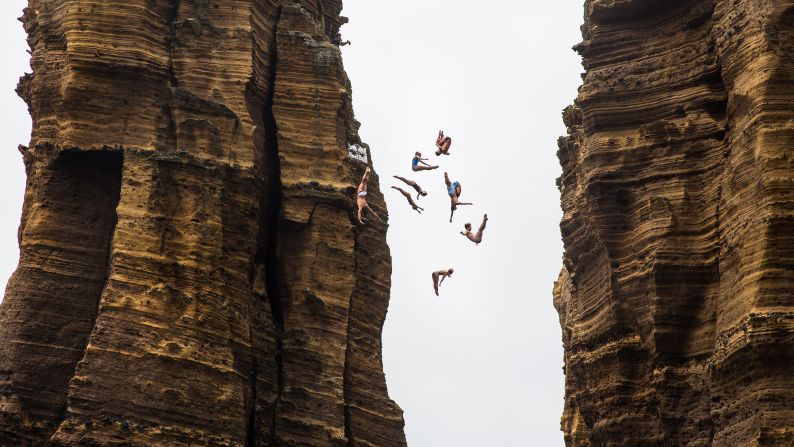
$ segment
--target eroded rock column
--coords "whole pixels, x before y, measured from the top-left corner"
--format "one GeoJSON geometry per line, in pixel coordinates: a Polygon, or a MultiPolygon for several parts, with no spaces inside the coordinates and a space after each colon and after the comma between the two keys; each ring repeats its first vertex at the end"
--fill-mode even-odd
{"type": "MultiPolygon", "coordinates": [[[[343,22],[340,1],[134,1],[121,4],[83,0],[31,0],[23,18],[32,51],[33,73],[22,78],[18,92],[28,103],[35,123],[30,146],[22,148],[29,177],[20,235],[22,256],[0,311],[0,445],[211,446],[405,446],[401,410],[388,398],[380,358],[380,334],[388,305],[390,260],[383,224],[361,228],[354,226],[354,190],[367,164],[348,157],[348,145],[360,142],[340,52],[328,39],[343,22]]],[[[369,201],[386,218],[386,207],[373,177],[369,201]]]]}
{"type": "Polygon", "coordinates": [[[672,1],[651,3],[635,0],[608,2],[594,0],[585,2],[584,42],[577,46],[587,72],[575,104],[563,113],[569,136],[560,140],[559,156],[564,171],[559,181],[564,215],[561,226],[565,246],[564,267],[554,293],[563,329],[566,373],[566,407],[562,423],[568,445],[777,445],[794,438],[794,414],[791,376],[794,371],[794,294],[789,286],[794,276],[789,255],[792,165],[786,155],[794,139],[791,47],[794,43],[794,5],[787,1],[672,1]]]}

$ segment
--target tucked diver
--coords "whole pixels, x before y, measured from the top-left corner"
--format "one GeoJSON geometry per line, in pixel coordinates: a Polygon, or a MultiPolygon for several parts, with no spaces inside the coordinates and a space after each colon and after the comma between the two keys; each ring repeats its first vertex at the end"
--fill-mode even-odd
{"type": "Polygon", "coordinates": [[[457,209],[458,206],[469,205],[473,205],[473,203],[464,202],[460,202],[459,199],[462,192],[461,184],[456,180],[453,184],[450,180],[447,173],[445,171],[444,176],[445,182],[447,187],[447,191],[451,201],[451,207],[450,222],[451,224],[454,213],[457,209]]]}
{"type": "Polygon", "coordinates": [[[452,141],[451,137],[445,136],[443,130],[440,130],[436,141],[436,145],[438,149],[435,153],[437,156],[444,155],[450,155],[449,152],[450,146],[451,148],[452,141]]]}
{"type": "Polygon", "coordinates": [[[432,276],[435,293],[439,297],[439,290],[438,290],[440,286],[447,277],[451,276],[454,272],[454,268],[450,268],[447,270],[440,270],[432,273],[432,276]],[[439,280],[440,277],[440,282],[439,280]]]}
{"type": "Polygon", "coordinates": [[[412,161],[412,170],[415,172],[427,170],[433,170],[438,168],[440,166],[432,166],[425,162],[428,158],[422,158],[422,154],[420,152],[416,152],[414,157],[412,161]]]}
{"type": "Polygon", "coordinates": [[[482,241],[483,234],[488,218],[487,214],[484,214],[482,222],[476,234],[471,232],[472,228],[471,223],[466,223],[464,227],[466,231],[461,231],[460,233],[476,244],[479,245],[482,241]]]}
{"type": "Polygon", "coordinates": [[[385,223],[375,211],[370,208],[367,201],[367,185],[369,178],[370,169],[371,168],[367,167],[359,185],[357,191],[358,219],[360,224],[364,225],[363,214],[365,209],[375,216],[380,222],[385,223]]]}
{"type": "Polygon", "coordinates": [[[426,196],[427,192],[422,189],[415,181],[411,180],[405,178],[400,176],[394,175],[393,177],[401,181],[414,188],[417,192],[417,200],[418,200],[420,196],[426,196]]]}
{"type": "Polygon", "coordinates": [[[424,209],[418,206],[414,201],[410,193],[398,187],[394,186],[390,187],[397,190],[405,196],[412,208],[420,214],[424,209]]]}

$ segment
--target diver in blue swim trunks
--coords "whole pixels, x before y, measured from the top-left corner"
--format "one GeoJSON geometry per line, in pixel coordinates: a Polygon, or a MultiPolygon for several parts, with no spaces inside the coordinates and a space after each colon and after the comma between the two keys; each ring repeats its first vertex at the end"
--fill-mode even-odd
{"type": "Polygon", "coordinates": [[[469,205],[473,205],[473,203],[464,202],[460,202],[460,196],[462,192],[462,188],[460,182],[456,181],[454,183],[450,181],[447,171],[444,175],[445,182],[447,187],[447,191],[451,201],[451,205],[450,224],[452,221],[453,216],[458,206],[469,205]]]}
{"type": "Polygon", "coordinates": [[[422,158],[422,154],[420,152],[416,152],[414,157],[412,161],[412,170],[415,172],[427,170],[433,170],[439,168],[439,166],[432,166],[425,162],[428,158],[422,158]]]}

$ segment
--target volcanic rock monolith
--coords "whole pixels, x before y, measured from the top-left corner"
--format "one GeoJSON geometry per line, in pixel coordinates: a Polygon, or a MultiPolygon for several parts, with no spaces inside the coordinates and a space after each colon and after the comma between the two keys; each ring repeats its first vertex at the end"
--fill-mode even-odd
{"type": "MultiPolygon", "coordinates": [[[[343,22],[341,0],[133,0],[118,2],[95,0],[30,0],[22,18],[32,53],[32,73],[23,77],[18,88],[34,120],[31,142],[21,149],[29,177],[19,235],[22,257],[0,308],[0,446],[251,447],[276,446],[405,446],[402,412],[388,397],[381,359],[381,332],[389,303],[391,261],[383,224],[354,225],[356,185],[372,156],[360,140],[340,51],[330,40],[343,22]]],[[[386,207],[375,176],[370,183],[369,204],[385,218],[386,207]]]]}
{"type": "Polygon", "coordinates": [[[559,180],[564,215],[561,228],[565,248],[563,268],[553,294],[560,315],[565,351],[566,397],[562,425],[567,446],[782,446],[794,443],[794,56],[794,3],[788,0],[586,0],[583,42],[574,48],[583,56],[586,72],[576,102],[563,113],[568,135],[558,142],[563,173],[559,180]]]}

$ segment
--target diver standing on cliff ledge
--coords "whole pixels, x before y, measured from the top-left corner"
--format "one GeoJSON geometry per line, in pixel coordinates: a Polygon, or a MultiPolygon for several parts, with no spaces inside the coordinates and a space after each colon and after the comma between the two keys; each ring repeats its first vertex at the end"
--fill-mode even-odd
{"type": "Polygon", "coordinates": [[[381,223],[385,223],[377,213],[369,207],[367,200],[367,185],[369,178],[370,168],[367,167],[359,185],[357,190],[357,194],[356,198],[358,207],[358,220],[361,225],[365,224],[363,217],[363,213],[365,209],[375,216],[381,223]]]}
{"type": "Polygon", "coordinates": [[[333,36],[332,41],[332,43],[338,46],[352,45],[351,44],[353,43],[349,40],[345,41],[342,41],[342,36],[341,32],[338,32],[337,34],[333,36]]]}

